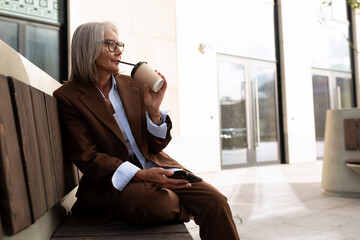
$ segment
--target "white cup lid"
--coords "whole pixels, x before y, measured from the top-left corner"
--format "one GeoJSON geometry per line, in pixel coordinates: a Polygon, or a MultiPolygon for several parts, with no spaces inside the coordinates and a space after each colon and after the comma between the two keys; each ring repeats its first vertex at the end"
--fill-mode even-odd
{"type": "Polygon", "coordinates": [[[159,78],[154,84],[152,88],[153,91],[156,92],[163,86],[164,80],[161,78],[159,78]]]}

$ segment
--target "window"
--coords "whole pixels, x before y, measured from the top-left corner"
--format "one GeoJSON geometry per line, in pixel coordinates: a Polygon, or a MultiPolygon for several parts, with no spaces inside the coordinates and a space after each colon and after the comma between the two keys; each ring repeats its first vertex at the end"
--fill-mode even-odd
{"type": "Polygon", "coordinates": [[[37,26],[33,26],[29,25],[31,26],[26,26],[25,36],[26,40],[26,56],[30,61],[49,74],[49,75],[58,80],[60,79],[59,56],[60,51],[59,46],[59,31],[56,29],[50,29],[37,26]]]}
{"type": "Polygon", "coordinates": [[[66,9],[64,5],[66,1],[56,0],[28,1],[22,0],[16,1],[7,1],[0,5],[0,39],[29,60],[30,61],[55,79],[59,81],[67,78],[67,33],[65,21],[65,13],[62,9],[66,9]]]}
{"type": "Polygon", "coordinates": [[[4,41],[6,43],[11,47],[17,51],[18,51],[18,24],[16,23],[5,21],[0,20],[0,39],[4,41]]]}
{"type": "Polygon", "coordinates": [[[333,71],[331,70],[317,69],[313,68],[312,72],[313,86],[313,92],[314,108],[316,143],[317,158],[322,160],[324,151],[325,128],[326,120],[326,114],[327,110],[331,109],[335,109],[350,108],[354,107],[354,98],[353,93],[354,91],[352,78],[350,73],[333,71]]]}

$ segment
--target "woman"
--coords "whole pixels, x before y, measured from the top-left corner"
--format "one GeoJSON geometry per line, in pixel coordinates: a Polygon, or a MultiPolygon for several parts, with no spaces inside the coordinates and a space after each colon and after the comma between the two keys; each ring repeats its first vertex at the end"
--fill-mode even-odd
{"type": "Polygon", "coordinates": [[[120,60],[125,45],[118,40],[117,28],[111,23],[107,22],[102,23],[93,22],[80,25],[74,32],[71,49],[71,73],[69,81],[54,92],[59,104],[68,157],[79,169],[83,174],[76,194],[77,200],[72,209],[74,214],[103,222],[118,220],[148,224],[178,221],[187,222],[192,215],[196,223],[200,225],[200,235],[202,239],[239,239],[226,198],[213,187],[205,182],[190,183],[186,180],[169,178],[175,170],[183,167],[177,162],[162,151],[171,139],[170,131],[172,124],[166,112],[160,111],[160,105],[163,99],[167,86],[164,76],[158,73],[164,80],[164,84],[158,92],[151,91],[148,86],[134,81],[129,77],[118,74],[120,60]]]}

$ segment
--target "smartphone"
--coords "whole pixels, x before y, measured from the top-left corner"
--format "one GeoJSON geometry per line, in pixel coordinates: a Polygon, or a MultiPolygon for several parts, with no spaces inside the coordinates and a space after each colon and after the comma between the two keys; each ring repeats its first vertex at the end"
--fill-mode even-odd
{"type": "Polygon", "coordinates": [[[170,177],[168,178],[181,179],[185,179],[189,181],[191,183],[197,182],[201,182],[203,180],[199,177],[198,177],[192,173],[182,170],[178,170],[180,171],[175,171],[173,175],[167,177],[170,177]]]}

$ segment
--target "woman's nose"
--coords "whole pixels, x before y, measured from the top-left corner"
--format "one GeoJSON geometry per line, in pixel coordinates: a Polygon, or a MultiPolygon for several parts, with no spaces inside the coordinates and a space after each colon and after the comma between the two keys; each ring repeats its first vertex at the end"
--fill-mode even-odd
{"type": "Polygon", "coordinates": [[[122,55],[122,52],[119,47],[117,47],[115,53],[117,55],[122,55]]]}

